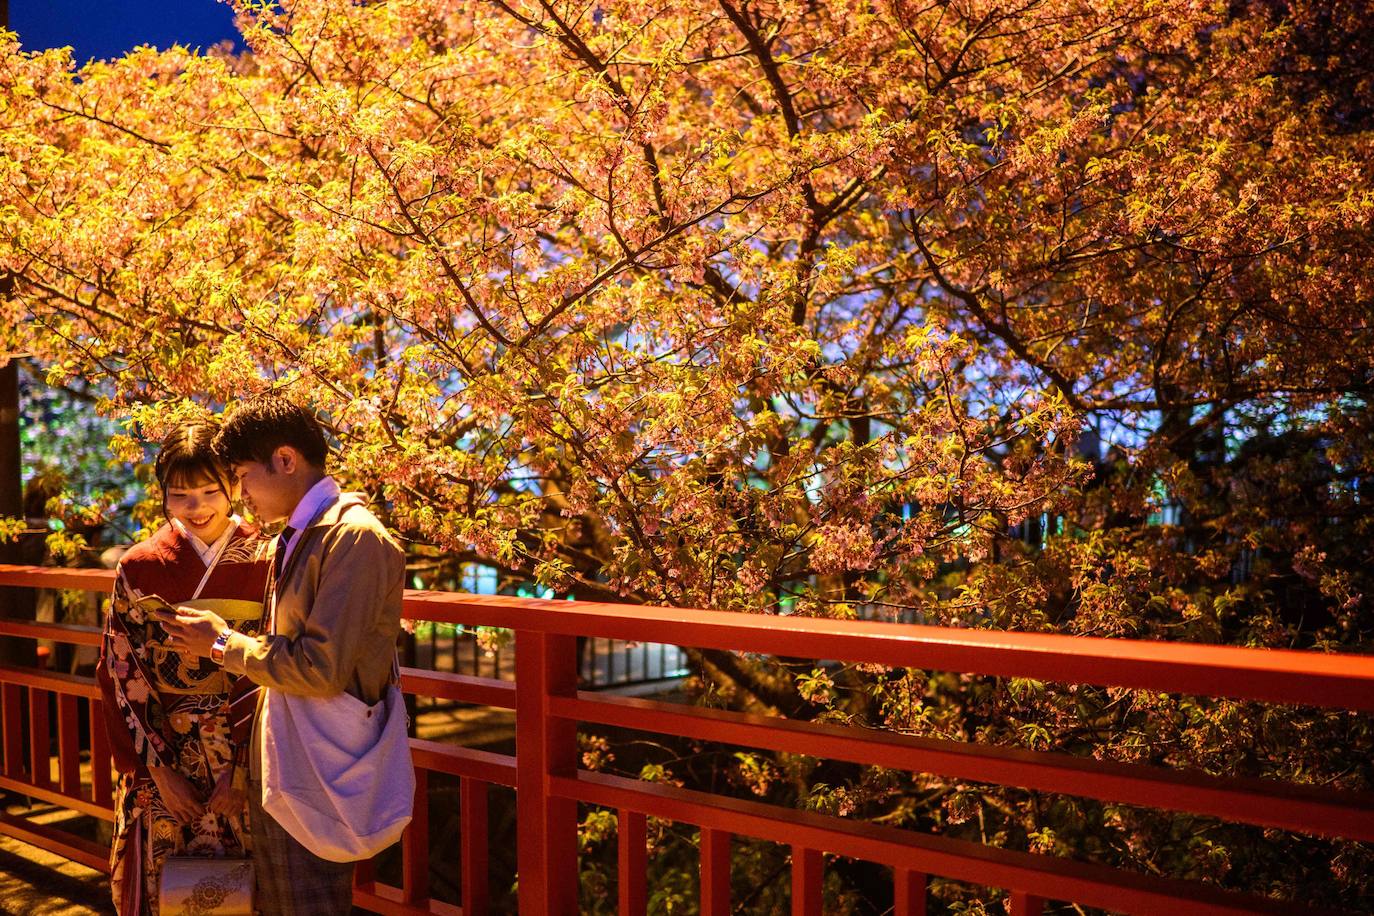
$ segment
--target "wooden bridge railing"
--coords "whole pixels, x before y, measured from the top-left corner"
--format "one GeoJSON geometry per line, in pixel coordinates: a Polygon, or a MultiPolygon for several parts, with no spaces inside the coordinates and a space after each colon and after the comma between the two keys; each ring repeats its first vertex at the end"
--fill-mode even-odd
{"type": "MultiPolygon", "coordinates": [[[[1374,711],[1374,657],[1031,634],[416,591],[406,595],[406,616],[445,623],[509,627],[516,632],[516,682],[405,668],[402,686],[412,694],[516,710],[516,754],[511,756],[412,738],[419,802],[427,798],[429,773],[448,773],[460,779],[461,909],[430,898],[428,805],[417,804],[415,819],[402,841],[402,886],[381,885],[368,865],[359,866],[354,902],[386,914],[479,914],[488,911],[487,795],[493,784],[516,789],[519,908],[522,915],[575,913],[578,899],[577,803],[613,809],[618,815],[620,913],[643,914],[646,908],[646,818],[661,818],[699,828],[701,912],[729,914],[731,838],[751,837],[792,847],[792,912],[819,916],[825,855],[855,857],[890,867],[898,916],[925,913],[927,875],[1009,890],[1014,916],[1033,916],[1051,899],[1130,913],[1316,913],[1298,901],[1282,901],[1067,859],[1034,854],[578,769],[578,723],[619,727],[1211,816],[1233,822],[1374,842],[1374,796],[1264,779],[1241,778],[896,734],[578,691],[576,637],[586,636],[841,661],[1374,711]]],[[[3,787],[101,818],[111,818],[109,756],[92,679],[27,669],[0,668],[3,703],[3,787]],[[91,780],[80,776],[80,704],[89,704],[91,780]],[[50,694],[56,694],[56,741],[49,720],[50,694]]],[[[110,586],[109,572],[0,566],[0,586],[103,590],[110,586]]],[[[57,831],[5,815],[0,830],[98,868],[106,851],[57,831]]],[[[96,645],[99,633],[92,628],[0,620],[0,634],[96,645]]]]}

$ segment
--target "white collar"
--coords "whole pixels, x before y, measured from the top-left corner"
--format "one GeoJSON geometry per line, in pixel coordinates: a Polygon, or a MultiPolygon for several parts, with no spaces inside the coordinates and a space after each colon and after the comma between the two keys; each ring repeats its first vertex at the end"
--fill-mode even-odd
{"type": "Polygon", "coordinates": [[[224,531],[214,544],[207,544],[185,526],[180,520],[175,518],[171,519],[173,526],[184,536],[188,539],[204,564],[209,565],[211,561],[218,553],[243,521],[238,515],[229,515],[229,522],[224,531]]]}
{"type": "Polygon", "coordinates": [[[277,542],[275,550],[283,551],[283,563],[288,559],[295,546],[300,540],[304,530],[321,514],[323,510],[339,498],[342,492],[331,476],[325,476],[308,490],[298,503],[287,521],[287,526],[294,530],[287,544],[283,545],[277,542]]]}
{"type": "Polygon", "coordinates": [[[313,522],[324,508],[338,499],[341,493],[339,486],[331,476],[325,476],[310,488],[297,504],[290,516],[286,524],[297,532],[299,532],[313,522]]]}

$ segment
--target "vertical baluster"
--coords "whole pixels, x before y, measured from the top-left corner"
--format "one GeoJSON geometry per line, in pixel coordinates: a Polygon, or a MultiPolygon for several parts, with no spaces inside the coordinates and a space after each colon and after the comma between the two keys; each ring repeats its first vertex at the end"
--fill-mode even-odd
{"type": "Polygon", "coordinates": [[[92,800],[97,804],[108,807],[112,805],[112,778],[111,773],[113,764],[109,742],[104,719],[105,713],[103,700],[93,699],[89,703],[90,755],[92,782],[92,800]]]}
{"type": "Polygon", "coordinates": [[[700,908],[704,916],[727,916],[731,911],[731,859],[730,850],[732,834],[726,831],[702,829],[700,839],[700,908]]]}
{"type": "Polygon", "coordinates": [[[353,875],[353,885],[355,889],[366,889],[370,891],[375,881],[375,857],[356,862],[353,875]]]}
{"type": "Polygon", "coordinates": [[[924,873],[897,867],[894,871],[894,916],[927,916],[927,877],[924,873]]]}
{"type": "Polygon", "coordinates": [[[3,706],[0,716],[0,724],[3,728],[4,748],[4,770],[7,777],[17,779],[22,778],[23,769],[22,750],[22,692],[18,685],[7,683],[0,687],[3,706]]]}
{"type": "Polygon", "coordinates": [[[60,790],[65,794],[74,797],[81,797],[79,744],[79,718],[78,697],[70,694],[60,694],[58,700],[58,765],[60,790]]]}
{"type": "Polygon", "coordinates": [[[43,788],[49,788],[51,783],[50,727],[49,704],[49,691],[36,688],[29,688],[30,739],[30,780],[33,785],[43,788]]]}
{"type": "Polygon", "coordinates": [[[1044,899],[1026,892],[1013,890],[1011,896],[1011,916],[1043,916],[1044,899]]]}
{"type": "Polygon", "coordinates": [[[488,783],[463,776],[460,783],[460,837],[462,908],[463,916],[485,916],[489,908],[489,890],[488,877],[489,865],[488,842],[488,783]]]}
{"type": "Polygon", "coordinates": [[[402,836],[403,900],[410,904],[422,903],[429,898],[429,845],[428,770],[417,767],[415,771],[415,795],[413,817],[402,836]]]}
{"type": "Polygon", "coordinates": [[[792,916],[822,916],[822,891],[823,857],[819,850],[810,849],[793,846],[792,859],[792,916]]]}
{"type": "Polygon", "coordinates": [[[575,697],[577,686],[575,637],[524,630],[517,632],[515,659],[517,684],[517,786],[519,911],[522,916],[573,916],[578,908],[577,835],[576,803],[570,799],[555,797],[549,791],[550,776],[575,776],[577,765],[576,728],[574,722],[551,716],[548,703],[553,696],[575,697]]]}
{"type": "Polygon", "coordinates": [[[618,812],[618,858],[619,916],[645,916],[647,909],[647,863],[646,842],[647,820],[644,814],[623,809],[618,812]]]}

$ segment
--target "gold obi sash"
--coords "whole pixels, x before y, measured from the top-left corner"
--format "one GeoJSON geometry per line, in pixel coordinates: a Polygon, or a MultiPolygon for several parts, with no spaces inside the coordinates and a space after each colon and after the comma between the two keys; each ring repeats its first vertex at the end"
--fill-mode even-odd
{"type": "MultiPolygon", "coordinates": [[[[157,690],[163,694],[203,695],[228,694],[232,677],[208,658],[187,657],[163,642],[153,641],[148,646],[154,683],[157,690]]],[[[212,612],[223,618],[230,627],[241,632],[255,633],[263,611],[263,602],[240,599],[199,598],[181,602],[177,605],[212,612]]]]}

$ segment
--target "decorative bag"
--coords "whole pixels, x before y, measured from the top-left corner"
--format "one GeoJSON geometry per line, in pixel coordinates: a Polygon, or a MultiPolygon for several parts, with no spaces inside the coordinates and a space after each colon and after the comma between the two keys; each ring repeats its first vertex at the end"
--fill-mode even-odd
{"type": "Polygon", "coordinates": [[[163,864],[159,889],[161,913],[165,916],[253,916],[254,873],[252,860],[245,859],[191,857],[168,857],[163,864]]]}
{"type": "Polygon", "coordinates": [[[402,693],[394,678],[381,701],[371,706],[345,692],[326,698],[297,696],[268,688],[262,703],[262,807],[294,838],[318,857],[338,863],[367,859],[396,842],[413,814],[415,779],[407,732],[407,716],[402,693]]]}

